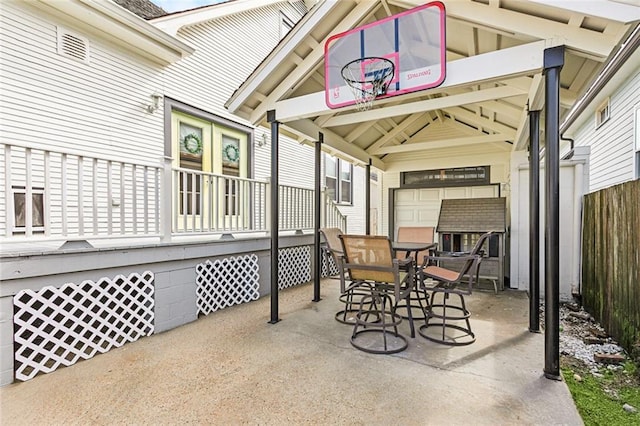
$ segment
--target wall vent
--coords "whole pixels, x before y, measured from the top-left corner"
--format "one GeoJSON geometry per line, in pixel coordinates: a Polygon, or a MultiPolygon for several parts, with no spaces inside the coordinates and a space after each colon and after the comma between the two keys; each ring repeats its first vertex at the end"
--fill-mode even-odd
{"type": "Polygon", "coordinates": [[[68,58],[84,62],[89,64],[89,40],[86,38],[71,32],[62,27],[58,27],[57,48],[59,54],[68,58]]]}

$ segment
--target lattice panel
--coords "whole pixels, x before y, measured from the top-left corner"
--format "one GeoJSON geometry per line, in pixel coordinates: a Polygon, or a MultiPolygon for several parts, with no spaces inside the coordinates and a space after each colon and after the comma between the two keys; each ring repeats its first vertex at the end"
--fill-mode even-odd
{"type": "Polygon", "coordinates": [[[327,251],[322,250],[322,257],[321,276],[325,277],[330,276],[336,276],[340,273],[337,265],[334,259],[335,258],[326,252],[327,251]]]}
{"type": "Polygon", "coordinates": [[[208,260],[196,266],[196,301],[198,312],[207,315],[212,312],[234,305],[259,299],[259,278],[258,257],[253,253],[252,255],[226,258],[212,262],[208,260]]]}
{"type": "Polygon", "coordinates": [[[303,283],[311,281],[311,251],[309,246],[299,246],[279,250],[278,263],[279,271],[278,288],[282,289],[294,286],[303,283]]]}
{"type": "Polygon", "coordinates": [[[38,291],[22,290],[14,296],[14,328],[16,380],[29,380],[39,373],[49,373],[62,366],[69,366],[82,359],[88,359],[99,353],[104,353],[113,348],[152,334],[154,330],[154,273],[147,271],[141,274],[134,273],[127,277],[120,275],[113,278],[103,278],[97,282],[85,281],[80,284],[68,283],[59,288],[48,286],[38,291]]]}

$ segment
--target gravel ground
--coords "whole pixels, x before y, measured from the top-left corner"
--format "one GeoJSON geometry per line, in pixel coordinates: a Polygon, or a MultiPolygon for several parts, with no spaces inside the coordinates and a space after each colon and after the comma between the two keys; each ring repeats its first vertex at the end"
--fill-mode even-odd
{"type": "MultiPolygon", "coordinates": [[[[598,375],[600,369],[607,368],[613,370],[622,369],[622,365],[609,365],[601,363],[595,361],[594,355],[598,353],[611,354],[620,354],[628,358],[623,348],[618,345],[590,315],[585,311],[576,305],[564,303],[560,305],[560,354],[566,356],[570,356],[585,363],[592,373],[598,375]],[[584,340],[589,337],[602,339],[603,343],[593,344],[587,344],[584,340]]],[[[543,326],[544,320],[544,306],[541,306],[541,323],[543,326]]]]}

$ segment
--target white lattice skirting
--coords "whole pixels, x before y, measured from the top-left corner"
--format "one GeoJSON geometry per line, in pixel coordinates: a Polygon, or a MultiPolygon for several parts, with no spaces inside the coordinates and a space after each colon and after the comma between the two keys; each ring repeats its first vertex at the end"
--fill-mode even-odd
{"type": "Polygon", "coordinates": [[[14,328],[16,380],[29,380],[41,372],[49,373],[61,366],[69,366],[82,359],[89,359],[98,353],[102,353],[152,334],[154,330],[154,273],[147,271],[141,274],[134,273],[127,277],[120,275],[113,278],[103,278],[97,282],[85,281],[80,284],[68,283],[59,288],[46,287],[38,291],[24,290],[14,295],[14,328]]]}
{"type": "Polygon", "coordinates": [[[234,305],[259,299],[259,278],[258,257],[253,253],[252,255],[233,257],[223,259],[212,262],[208,260],[196,266],[196,300],[198,312],[207,315],[212,312],[234,305]]]}
{"type": "Polygon", "coordinates": [[[339,270],[333,256],[330,255],[325,251],[323,249],[321,259],[322,257],[321,275],[324,277],[331,276],[335,276],[339,274],[339,270]]]}
{"type": "Polygon", "coordinates": [[[311,251],[309,246],[298,246],[279,250],[278,263],[279,272],[278,287],[280,289],[288,288],[299,284],[311,281],[311,251]]]}

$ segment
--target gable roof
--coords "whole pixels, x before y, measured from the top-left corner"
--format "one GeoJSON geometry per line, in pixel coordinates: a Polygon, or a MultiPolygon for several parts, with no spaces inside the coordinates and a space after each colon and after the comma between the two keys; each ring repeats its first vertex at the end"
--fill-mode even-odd
{"type": "Polygon", "coordinates": [[[303,143],[313,143],[322,131],[328,151],[342,154],[356,163],[371,164],[383,170],[398,170],[411,163],[415,168],[421,160],[465,155],[509,156],[510,151],[526,149],[529,130],[529,110],[542,110],[544,101],[543,55],[546,49],[556,46],[565,46],[565,62],[561,73],[560,112],[562,116],[570,110],[620,42],[640,18],[640,7],[608,0],[594,0],[587,6],[580,2],[545,0],[502,0],[498,2],[475,0],[443,0],[446,10],[447,46],[447,76],[444,83],[437,88],[376,101],[372,110],[360,112],[353,106],[330,110],[326,105],[324,93],[324,44],[331,36],[423,4],[422,0],[368,1],[348,0],[319,2],[238,89],[225,104],[230,111],[256,124],[266,124],[266,110],[274,110],[283,131],[288,131],[303,143]]]}
{"type": "Polygon", "coordinates": [[[492,231],[505,232],[506,228],[506,198],[471,198],[469,199],[446,199],[442,200],[437,228],[437,232],[450,232],[469,233],[473,232],[482,233],[492,231]]]}
{"type": "Polygon", "coordinates": [[[56,14],[74,20],[76,26],[89,33],[106,40],[124,49],[162,65],[166,65],[193,53],[193,49],[185,43],[155,27],[137,15],[112,1],[71,0],[57,1],[38,0],[30,3],[48,14],[56,14]]]}
{"type": "Polygon", "coordinates": [[[224,2],[173,13],[153,19],[153,24],[159,28],[172,35],[176,35],[181,28],[194,25],[211,20],[234,14],[243,12],[281,2],[284,0],[230,0],[224,2]]]}
{"type": "Polygon", "coordinates": [[[144,19],[149,19],[158,17],[168,14],[165,10],[148,0],[111,0],[119,5],[134,13],[144,19]]]}

